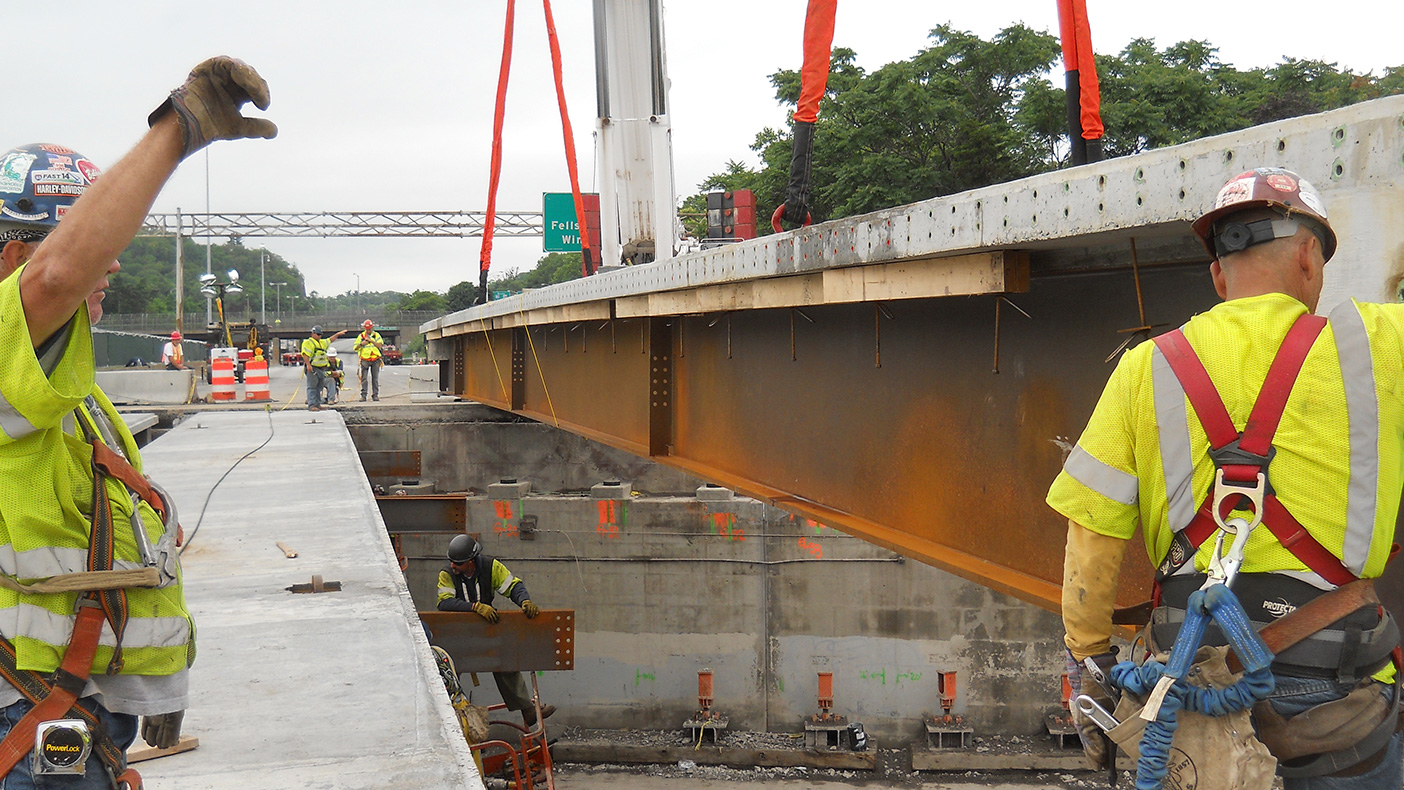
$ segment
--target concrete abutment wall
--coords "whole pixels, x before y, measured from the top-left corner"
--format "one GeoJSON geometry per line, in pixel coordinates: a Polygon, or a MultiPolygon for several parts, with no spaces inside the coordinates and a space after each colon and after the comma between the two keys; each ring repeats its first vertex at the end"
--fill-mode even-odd
{"type": "MultiPolygon", "coordinates": [[[[570,607],[576,610],[576,670],[540,676],[543,697],[562,708],[553,722],[595,728],[677,729],[696,710],[697,670],[715,671],[715,709],[731,716],[731,728],[798,732],[803,718],[816,711],[817,671],[834,672],[836,709],[888,744],[925,740],[920,717],[940,710],[939,672],[959,672],[956,706],[978,733],[1039,734],[1047,711],[1058,706],[1063,659],[1058,616],[753,499],[701,502],[693,493],[702,482],[657,464],[486,407],[464,404],[347,415],[352,437],[361,450],[419,450],[423,478],[437,481],[438,491],[470,491],[466,528],[528,584],[533,600],[543,607],[570,607]],[[532,481],[532,492],[521,499],[493,500],[484,491],[503,476],[532,481]],[[627,500],[593,500],[587,489],[608,478],[633,483],[627,500]],[[524,515],[536,517],[536,532],[526,540],[518,528],[524,515]]],[[[435,583],[449,535],[403,536],[410,590],[421,609],[434,609],[435,583]]],[[[485,682],[474,699],[496,701],[495,689],[485,682]]]]}

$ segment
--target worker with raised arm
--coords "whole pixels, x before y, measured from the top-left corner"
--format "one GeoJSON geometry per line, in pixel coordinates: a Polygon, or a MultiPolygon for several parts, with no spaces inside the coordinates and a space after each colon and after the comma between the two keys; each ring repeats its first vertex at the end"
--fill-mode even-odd
{"type": "Polygon", "coordinates": [[[195,657],[194,628],[184,599],[177,548],[178,525],[173,501],[142,473],[140,453],[126,425],[96,384],[91,327],[101,316],[104,290],[120,267],[115,258],[132,241],[162,187],[182,160],[213,141],[276,135],[272,122],[240,117],[242,104],[268,105],[268,86],[251,67],[229,57],[206,60],[148,118],[150,129],[130,152],[102,175],[92,161],[61,145],[37,144],[14,148],[0,157],[0,341],[0,556],[0,774],[4,787],[122,788],[139,786],[140,778],[126,766],[124,752],[140,730],[148,744],[174,746],[188,702],[188,669],[195,657]],[[44,776],[66,760],[77,733],[85,728],[94,740],[80,775],[44,776]]]}
{"type": "Polygon", "coordinates": [[[311,336],[303,341],[300,349],[304,364],[307,392],[307,406],[310,411],[318,411],[322,408],[323,394],[327,386],[327,378],[330,367],[329,356],[330,344],[346,332],[342,330],[327,338],[322,338],[322,328],[318,325],[311,328],[311,336]]]}
{"type": "MultiPolygon", "coordinates": [[[[1323,200],[1310,183],[1291,171],[1260,167],[1231,179],[1192,229],[1211,254],[1210,274],[1221,303],[1175,330],[1127,351],[1112,374],[1088,424],[1048,493],[1047,502],[1068,521],[1062,604],[1071,679],[1080,693],[1106,697],[1094,680],[1116,661],[1111,646],[1113,604],[1125,546],[1140,527],[1155,571],[1154,608],[1146,635],[1152,652],[1169,651],[1176,641],[1192,595],[1227,577],[1234,595],[1275,656],[1269,668],[1273,689],[1252,708],[1253,729],[1271,753],[1287,790],[1401,787],[1401,744],[1397,731],[1399,630],[1372,590],[1391,553],[1404,476],[1404,304],[1339,303],[1324,317],[1316,316],[1326,266],[1338,246],[1323,200]],[[1214,546],[1236,545],[1245,530],[1241,564],[1230,578],[1214,546]],[[1324,617],[1295,616],[1308,603],[1324,617]]],[[[1088,758],[1102,765],[1109,755],[1094,726],[1078,717],[1088,758]]],[[[1223,645],[1227,637],[1214,624],[1203,642],[1223,645]]],[[[1209,755],[1207,764],[1227,772],[1229,763],[1209,755]]]]}
{"type": "Polygon", "coordinates": [[[384,340],[380,334],[374,330],[374,323],[368,319],[363,322],[362,331],[357,337],[353,345],[359,356],[360,402],[365,402],[367,395],[367,384],[371,384],[371,394],[374,401],[379,401],[379,374],[383,361],[384,340]]]}
{"type": "MultiPolygon", "coordinates": [[[[481,544],[470,535],[457,535],[450,542],[447,554],[449,565],[441,570],[438,577],[437,608],[442,611],[474,612],[490,623],[498,623],[499,614],[492,604],[495,594],[501,594],[520,607],[528,619],[533,619],[540,614],[539,608],[531,601],[524,582],[512,574],[501,561],[483,554],[481,544]]],[[[529,727],[536,725],[537,718],[531,695],[520,672],[493,672],[494,680],[508,709],[521,712],[525,724],[529,727]]],[[[553,705],[542,706],[542,718],[551,716],[557,708],[553,705]]]]}

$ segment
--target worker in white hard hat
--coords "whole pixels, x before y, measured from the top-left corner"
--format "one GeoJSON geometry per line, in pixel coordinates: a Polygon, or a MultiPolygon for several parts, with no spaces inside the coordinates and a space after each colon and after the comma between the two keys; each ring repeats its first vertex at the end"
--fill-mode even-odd
{"type": "MultiPolygon", "coordinates": [[[[1404,305],[1343,302],[1317,317],[1326,266],[1338,247],[1322,196],[1299,174],[1278,168],[1258,168],[1231,178],[1193,228],[1212,259],[1210,276],[1222,303],[1124,354],[1046,499],[1068,522],[1062,602],[1071,680],[1078,692],[1108,702],[1105,678],[1143,680],[1145,665],[1118,664],[1111,648],[1113,608],[1125,546],[1139,528],[1156,572],[1146,641],[1153,653],[1195,649],[1180,643],[1181,625],[1203,616],[1211,599],[1229,606],[1228,589],[1269,650],[1270,664],[1242,675],[1251,684],[1251,723],[1261,744],[1194,757],[1201,770],[1244,775],[1264,765],[1271,783],[1273,758],[1286,790],[1401,788],[1398,627],[1372,588],[1392,553],[1404,469],[1404,305]]],[[[1220,625],[1217,617],[1204,633],[1203,644],[1234,644],[1234,658],[1246,664],[1257,649],[1250,633],[1220,625]]],[[[1091,718],[1077,717],[1089,759],[1103,766],[1110,755],[1091,718]]]]}
{"type": "Polygon", "coordinates": [[[325,376],[326,383],[325,390],[326,395],[325,403],[334,404],[338,402],[340,389],[344,386],[344,368],[336,348],[331,347],[326,351],[328,363],[325,376]]]}

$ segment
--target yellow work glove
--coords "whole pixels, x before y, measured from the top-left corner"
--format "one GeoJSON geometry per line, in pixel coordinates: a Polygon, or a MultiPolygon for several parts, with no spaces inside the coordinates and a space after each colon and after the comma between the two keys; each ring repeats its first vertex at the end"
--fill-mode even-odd
{"type": "Polygon", "coordinates": [[[523,602],[521,606],[522,611],[528,619],[534,619],[540,612],[540,608],[528,599],[523,602]]]}
{"type": "Polygon", "coordinates": [[[182,132],[183,146],[182,158],[187,157],[214,141],[253,138],[271,139],[277,135],[277,126],[269,120],[243,117],[239,112],[243,104],[250,101],[261,110],[266,110],[270,101],[268,85],[253,67],[237,59],[226,56],[219,56],[203,61],[194,68],[183,85],[175,89],[170,95],[147,119],[152,126],[170,110],[176,112],[182,132]]]}
{"type": "Polygon", "coordinates": [[[499,622],[499,615],[496,609],[486,603],[480,602],[474,602],[472,606],[473,611],[478,614],[490,623],[495,624],[499,622]]]}

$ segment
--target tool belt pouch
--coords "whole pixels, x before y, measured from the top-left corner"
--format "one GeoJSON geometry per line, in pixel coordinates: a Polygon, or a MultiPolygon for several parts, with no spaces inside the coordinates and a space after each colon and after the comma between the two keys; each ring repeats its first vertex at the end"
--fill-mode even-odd
{"type": "MultiPolygon", "coordinates": [[[[1177,726],[1169,757],[1164,790],[1267,790],[1273,786],[1277,760],[1255,735],[1248,711],[1244,710],[1220,717],[1212,717],[1181,709],[1177,713],[1177,726]]],[[[1139,745],[1147,722],[1139,718],[1145,700],[1124,692],[1113,715],[1122,723],[1107,734],[1136,761],[1140,756],[1139,745]]],[[[1227,647],[1201,647],[1185,680],[1193,685],[1221,689],[1232,685],[1237,679],[1228,669],[1225,662],[1227,647]]],[[[1158,655],[1156,660],[1165,661],[1168,655],[1158,655]]]]}
{"type": "Polygon", "coordinates": [[[1343,698],[1316,706],[1289,718],[1280,715],[1265,701],[1253,707],[1253,717],[1258,726],[1259,736],[1279,760],[1288,761],[1307,756],[1341,751],[1358,744],[1371,734],[1392,711],[1388,702],[1381,696],[1379,684],[1368,679],[1343,698]]]}

